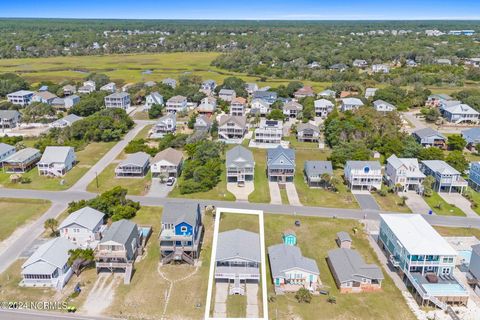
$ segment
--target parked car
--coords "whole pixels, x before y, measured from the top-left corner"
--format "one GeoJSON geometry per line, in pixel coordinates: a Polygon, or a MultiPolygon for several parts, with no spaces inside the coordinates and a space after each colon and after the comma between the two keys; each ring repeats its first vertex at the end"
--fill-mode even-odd
{"type": "Polygon", "coordinates": [[[173,177],[169,177],[166,183],[167,186],[172,186],[175,182],[175,178],[173,177]]]}

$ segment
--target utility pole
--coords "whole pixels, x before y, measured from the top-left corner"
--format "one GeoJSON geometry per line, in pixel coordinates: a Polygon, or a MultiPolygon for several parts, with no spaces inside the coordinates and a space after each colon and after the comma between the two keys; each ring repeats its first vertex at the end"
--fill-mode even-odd
{"type": "Polygon", "coordinates": [[[96,187],[98,190],[99,187],[98,178],[98,174],[99,173],[95,172],[96,176],[96,187]]]}

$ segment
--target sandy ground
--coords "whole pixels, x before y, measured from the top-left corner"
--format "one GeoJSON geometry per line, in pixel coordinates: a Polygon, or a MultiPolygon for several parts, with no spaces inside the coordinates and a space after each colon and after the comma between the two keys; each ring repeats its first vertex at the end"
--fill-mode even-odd
{"type": "Polygon", "coordinates": [[[115,291],[115,288],[119,285],[123,278],[123,274],[100,273],[97,278],[97,279],[84,304],[82,307],[82,311],[89,315],[94,316],[98,316],[109,307],[113,300],[115,291]]]}

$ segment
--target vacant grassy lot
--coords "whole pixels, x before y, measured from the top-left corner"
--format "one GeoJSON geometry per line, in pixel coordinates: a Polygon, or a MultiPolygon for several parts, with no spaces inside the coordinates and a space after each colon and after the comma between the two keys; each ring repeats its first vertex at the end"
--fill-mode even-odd
{"type": "Polygon", "coordinates": [[[220,232],[236,229],[242,229],[244,230],[259,233],[259,219],[258,215],[252,215],[236,213],[222,213],[220,220],[219,231],[220,232]]]}
{"type": "Polygon", "coordinates": [[[0,173],[0,185],[9,188],[28,189],[49,190],[54,191],[67,189],[74,185],[87,171],[111,149],[116,142],[101,142],[97,143],[89,143],[84,149],[77,152],[76,153],[78,163],[62,178],[55,178],[43,176],[40,176],[36,167],[28,172],[22,175],[31,179],[31,183],[22,184],[10,182],[10,174],[6,173],[0,173]],[[61,185],[60,182],[63,178],[65,184],[61,185]]]}
{"type": "MultiPolygon", "coordinates": [[[[90,72],[104,73],[119,84],[143,81],[158,81],[167,77],[177,78],[186,72],[193,72],[205,79],[212,79],[221,83],[225,77],[238,76],[249,82],[259,82],[260,78],[219,69],[210,65],[211,61],[221,53],[211,52],[179,52],[177,53],[137,54],[94,56],[55,57],[47,58],[5,59],[0,61],[0,73],[9,72],[17,73],[31,82],[37,82],[47,80],[58,82],[65,80],[81,80],[90,72]],[[151,74],[142,74],[146,69],[153,70],[151,74]]],[[[279,79],[268,79],[258,85],[275,87],[281,84],[286,84],[291,80],[279,79]]],[[[305,84],[313,86],[318,91],[325,89],[330,83],[304,81],[305,84]]]]}
{"type": "MultiPolygon", "coordinates": [[[[153,231],[146,249],[146,253],[142,260],[135,265],[135,272],[130,285],[121,285],[117,288],[113,302],[107,313],[112,316],[131,319],[160,319],[164,317],[165,299],[169,286],[169,282],[162,278],[158,272],[159,268],[160,254],[157,240],[161,229],[161,219],[162,209],[158,207],[142,207],[133,221],[141,225],[153,225],[153,231]]],[[[159,269],[172,280],[177,280],[172,288],[169,301],[165,315],[165,319],[202,319],[204,314],[204,305],[206,298],[209,264],[211,250],[212,228],[213,224],[211,216],[207,216],[204,220],[206,230],[201,255],[202,264],[196,271],[194,267],[183,265],[173,265],[163,266],[159,269]],[[185,280],[179,280],[188,275],[191,276],[185,280]]]]}
{"type": "Polygon", "coordinates": [[[19,227],[30,221],[31,221],[39,217],[51,206],[51,202],[46,200],[26,199],[0,198],[0,242],[7,238],[19,227]]]}
{"type": "Polygon", "coordinates": [[[227,305],[227,317],[230,318],[245,318],[246,316],[246,311],[247,299],[246,295],[228,295],[226,303],[227,305]]]}
{"type": "Polygon", "coordinates": [[[265,214],[265,239],[267,247],[271,245],[281,243],[281,235],[284,230],[292,228],[296,231],[298,238],[298,245],[301,249],[304,256],[315,259],[320,270],[320,278],[325,287],[337,300],[336,304],[327,303],[327,296],[314,296],[310,304],[300,304],[296,302],[293,293],[282,296],[274,296],[269,264],[267,267],[268,291],[270,297],[274,297],[273,301],[269,303],[269,315],[272,320],[287,319],[381,319],[402,319],[406,320],[415,319],[399,290],[395,286],[392,281],[387,275],[382,285],[382,292],[354,294],[340,294],[336,286],[325,259],[328,251],[337,247],[335,241],[335,234],[340,231],[348,231],[353,240],[353,247],[361,253],[367,263],[378,263],[377,257],[371,248],[359,223],[353,220],[314,218],[316,217],[291,217],[283,215],[265,214]],[[294,221],[301,219],[301,227],[294,227],[294,221]],[[355,234],[351,231],[355,226],[359,231],[355,234]]]}
{"type": "Polygon", "coordinates": [[[435,213],[439,215],[458,216],[466,216],[464,212],[460,209],[457,207],[450,204],[449,204],[435,192],[433,192],[432,196],[428,197],[423,197],[426,202],[435,213]]]}
{"type": "Polygon", "coordinates": [[[258,203],[271,203],[270,194],[266,172],[266,150],[257,148],[253,148],[249,150],[251,150],[253,154],[255,162],[254,182],[254,186],[255,190],[250,194],[248,198],[249,202],[258,203]]]}
{"type": "Polygon", "coordinates": [[[401,197],[395,194],[391,193],[387,193],[387,195],[385,196],[381,196],[377,193],[376,192],[372,192],[372,194],[378,204],[382,210],[387,211],[394,212],[411,213],[411,211],[408,206],[404,205],[402,205],[402,201],[401,197]]]}
{"type": "Polygon", "coordinates": [[[480,229],[474,228],[458,228],[448,227],[434,226],[434,230],[435,229],[443,236],[474,236],[480,239],[480,229]]]}

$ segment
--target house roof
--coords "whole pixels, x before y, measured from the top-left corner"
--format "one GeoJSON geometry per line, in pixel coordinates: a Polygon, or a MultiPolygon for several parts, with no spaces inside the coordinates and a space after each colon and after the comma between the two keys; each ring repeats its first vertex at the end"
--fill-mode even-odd
{"type": "Polygon", "coordinates": [[[58,120],[61,120],[66,121],[70,123],[73,123],[82,119],[84,118],[79,116],[78,116],[74,114],[70,114],[66,116],[61,119],[58,120]]]}
{"type": "Polygon", "coordinates": [[[253,93],[253,99],[259,99],[272,98],[276,99],[277,97],[277,93],[273,91],[268,91],[258,90],[253,93]]]}
{"type": "Polygon", "coordinates": [[[184,222],[188,223],[192,227],[196,225],[199,210],[200,210],[198,203],[189,202],[177,203],[172,202],[168,202],[164,205],[162,219],[162,224],[170,224],[177,225],[180,223],[184,222]]]}
{"type": "Polygon", "coordinates": [[[157,103],[160,103],[158,102],[163,101],[163,96],[158,92],[152,92],[150,95],[153,100],[157,103]]]}
{"type": "Polygon", "coordinates": [[[15,150],[15,147],[8,144],[2,143],[0,143],[0,155],[8,152],[12,150],[12,149],[15,150]]]}
{"type": "Polygon", "coordinates": [[[51,103],[53,104],[51,105],[60,106],[64,106],[65,104],[65,100],[66,99],[57,97],[53,99],[51,103]]]}
{"type": "Polygon", "coordinates": [[[54,94],[47,91],[39,91],[41,92],[37,92],[36,91],[35,96],[38,96],[44,99],[48,99],[47,100],[56,98],[57,96],[54,94]]]}
{"type": "Polygon", "coordinates": [[[371,169],[376,170],[381,170],[381,166],[379,162],[377,161],[353,161],[351,160],[346,162],[346,167],[350,167],[351,169],[360,170],[361,170],[367,166],[371,169]]]}
{"type": "Polygon", "coordinates": [[[335,96],[336,94],[336,92],[334,90],[328,89],[326,90],[325,90],[319,93],[320,96],[333,96],[331,95],[335,96]]]}
{"type": "Polygon", "coordinates": [[[396,109],[396,107],[392,104],[380,99],[373,101],[374,108],[375,107],[377,108],[379,106],[384,105],[393,109],[396,109]]]}
{"type": "Polygon", "coordinates": [[[352,242],[352,240],[350,236],[347,232],[343,231],[341,231],[336,234],[338,239],[339,239],[340,242],[349,241],[347,242],[352,242]]]}
{"type": "Polygon", "coordinates": [[[267,166],[270,168],[288,168],[295,167],[295,153],[294,149],[284,148],[280,145],[273,149],[268,149],[267,154],[267,166]]]}
{"type": "Polygon", "coordinates": [[[419,214],[380,214],[381,220],[386,224],[396,237],[403,247],[407,250],[409,254],[432,255],[457,255],[457,253],[445,239],[419,214]]]}
{"type": "Polygon", "coordinates": [[[312,130],[316,132],[320,132],[320,131],[319,127],[313,124],[309,123],[299,123],[297,127],[297,132],[300,132],[304,130],[308,129],[312,130]]]}
{"type": "Polygon", "coordinates": [[[200,121],[206,122],[204,123],[208,126],[211,125],[212,121],[208,116],[204,115],[199,115],[196,119],[195,124],[196,126],[198,122],[200,125],[204,125],[199,123],[201,122],[200,121]]]}
{"type": "Polygon", "coordinates": [[[41,245],[22,265],[22,274],[29,274],[37,272],[41,274],[49,273],[53,272],[57,268],[63,268],[67,261],[68,261],[69,255],[68,251],[77,248],[74,244],[67,239],[62,237],[57,237],[41,245]]]}
{"type": "Polygon", "coordinates": [[[187,98],[183,96],[179,95],[175,96],[174,96],[169,99],[168,99],[167,103],[182,103],[188,100],[187,99],[187,98]]]}
{"type": "Polygon", "coordinates": [[[423,160],[422,163],[424,165],[434,172],[437,172],[441,174],[456,175],[460,175],[460,172],[459,172],[443,160],[423,160]]]}
{"type": "Polygon", "coordinates": [[[162,160],[168,161],[168,162],[177,166],[180,164],[183,158],[183,154],[182,152],[177,150],[170,147],[168,148],[163,150],[156,154],[152,161],[153,164],[162,160]]]}
{"type": "Polygon", "coordinates": [[[294,101],[289,101],[291,102],[286,103],[283,108],[285,110],[298,110],[298,111],[303,109],[303,106],[301,104],[294,101]]]}
{"type": "Polygon", "coordinates": [[[472,252],[473,252],[480,256],[480,244],[475,244],[477,245],[473,245],[472,248],[472,252]]]}
{"type": "Polygon", "coordinates": [[[246,117],[244,116],[238,116],[226,115],[222,115],[219,122],[219,126],[222,126],[228,122],[231,121],[235,122],[238,125],[243,128],[246,126],[246,117]]]}
{"type": "Polygon", "coordinates": [[[15,110],[0,110],[0,119],[7,119],[9,120],[20,116],[20,115],[19,111],[15,110]]]}
{"type": "Polygon", "coordinates": [[[219,233],[217,245],[216,260],[217,261],[239,258],[252,261],[259,262],[261,261],[260,253],[260,239],[258,233],[256,233],[240,229],[236,229],[219,233]]]}
{"type": "Polygon", "coordinates": [[[318,99],[320,100],[315,100],[314,103],[315,108],[324,108],[333,107],[334,105],[330,100],[324,99],[318,99]]]}
{"type": "Polygon", "coordinates": [[[461,133],[466,142],[470,144],[475,144],[480,142],[480,128],[478,127],[477,127],[469,129],[465,130],[464,129],[461,133]]]}
{"type": "Polygon", "coordinates": [[[454,104],[456,105],[452,105],[443,107],[443,110],[453,114],[462,114],[479,115],[480,113],[468,105],[466,104],[454,104]]]}
{"type": "MultiPolygon", "coordinates": [[[[124,219],[117,221],[113,222],[109,228],[103,233],[103,237],[100,241],[100,243],[104,243],[110,241],[111,241],[125,245],[129,238],[132,233],[136,233],[138,237],[138,230],[137,225],[129,220],[124,219]]],[[[125,247],[130,247],[129,245],[125,247]]]]}
{"type": "Polygon", "coordinates": [[[219,95],[233,95],[235,94],[235,90],[229,89],[222,89],[219,91],[219,95]]]}
{"type": "Polygon", "coordinates": [[[418,161],[416,158],[399,158],[394,154],[387,159],[387,163],[391,165],[396,170],[397,170],[403,166],[407,168],[408,169],[407,174],[408,177],[418,177],[423,178],[426,176],[420,171],[418,161]]]}
{"type": "Polygon", "coordinates": [[[49,146],[45,148],[45,149],[40,161],[42,163],[64,163],[67,159],[70,152],[74,152],[74,148],[73,147],[65,146],[49,146]]]}
{"type": "Polygon", "coordinates": [[[33,95],[34,93],[34,92],[26,90],[21,90],[17,91],[7,94],[7,96],[12,95],[18,96],[33,95]]]}
{"type": "Polygon", "coordinates": [[[113,98],[118,99],[126,97],[129,97],[129,93],[125,92],[117,92],[113,93],[105,97],[106,98],[113,98]]]}
{"type": "Polygon", "coordinates": [[[245,98],[241,97],[235,97],[231,102],[231,104],[240,104],[245,105],[247,101],[245,98]]]}
{"type": "Polygon", "coordinates": [[[150,155],[144,152],[137,152],[132,154],[128,154],[127,158],[126,159],[121,161],[119,165],[120,166],[130,165],[134,165],[142,167],[150,160],[150,155]]]}
{"type": "Polygon", "coordinates": [[[295,95],[314,95],[314,92],[312,87],[310,86],[305,86],[303,87],[298,89],[294,94],[295,95]]]}
{"type": "Polygon", "coordinates": [[[268,252],[272,276],[274,278],[286,276],[285,272],[294,269],[300,269],[307,272],[312,274],[319,275],[319,269],[315,260],[303,256],[299,247],[290,245],[283,244],[271,245],[273,246],[268,247],[268,252]]]}
{"type": "Polygon", "coordinates": [[[255,164],[252,152],[244,147],[239,145],[226,152],[226,167],[247,168],[253,168],[255,164]]]}
{"type": "Polygon", "coordinates": [[[22,163],[26,161],[28,159],[37,154],[40,155],[40,151],[38,149],[32,148],[26,148],[18,151],[6,159],[5,158],[4,162],[15,163],[22,163]]]}
{"type": "Polygon", "coordinates": [[[176,123],[176,114],[174,113],[167,113],[167,114],[163,116],[159,119],[158,120],[156,124],[157,126],[160,123],[162,123],[169,119],[170,119],[174,122],[176,123]]]}
{"type": "Polygon", "coordinates": [[[351,281],[360,281],[364,278],[373,279],[384,279],[382,271],[376,264],[366,264],[360,254],[355,250],[343,248],[339,248],[328,251],[328,257],[330,264],[334,271],[340,283],[351,281]]]}
{"type": "Polygon", "coordinates": [[[345,99],[340,99],[342,100],[342,104],[349,105],[363,106],[364,105],[362,101],[360,99],[356,98],[343,98],[345,99]]]}
{"type": "Polygon", "coordinates": [[[444,137],[441,133],[431,128],[427,127],[414,131],[413,133],[421,139],[427,138],[433,136],[438,136],[446,140],[445,135],[444,137]]]}
{"type": "Polygon", "coordinates": [[[305,161],[304,166],[304,170],[306,175],[310,177],[313,176],[320,176],[325,173],[332,175],[333,174],[333,170],[331,161],[305,161]]]}
{"type": "Polygon", "coordinates": [[[60,223],[59,228],[64,228],[69,226],[73,224],[76,224],[85,228],[91,231],[97,226],[99,222],[103,221],[104,213],[92,208],[87,206],[72,213],[65,219],[60,223]]]}

